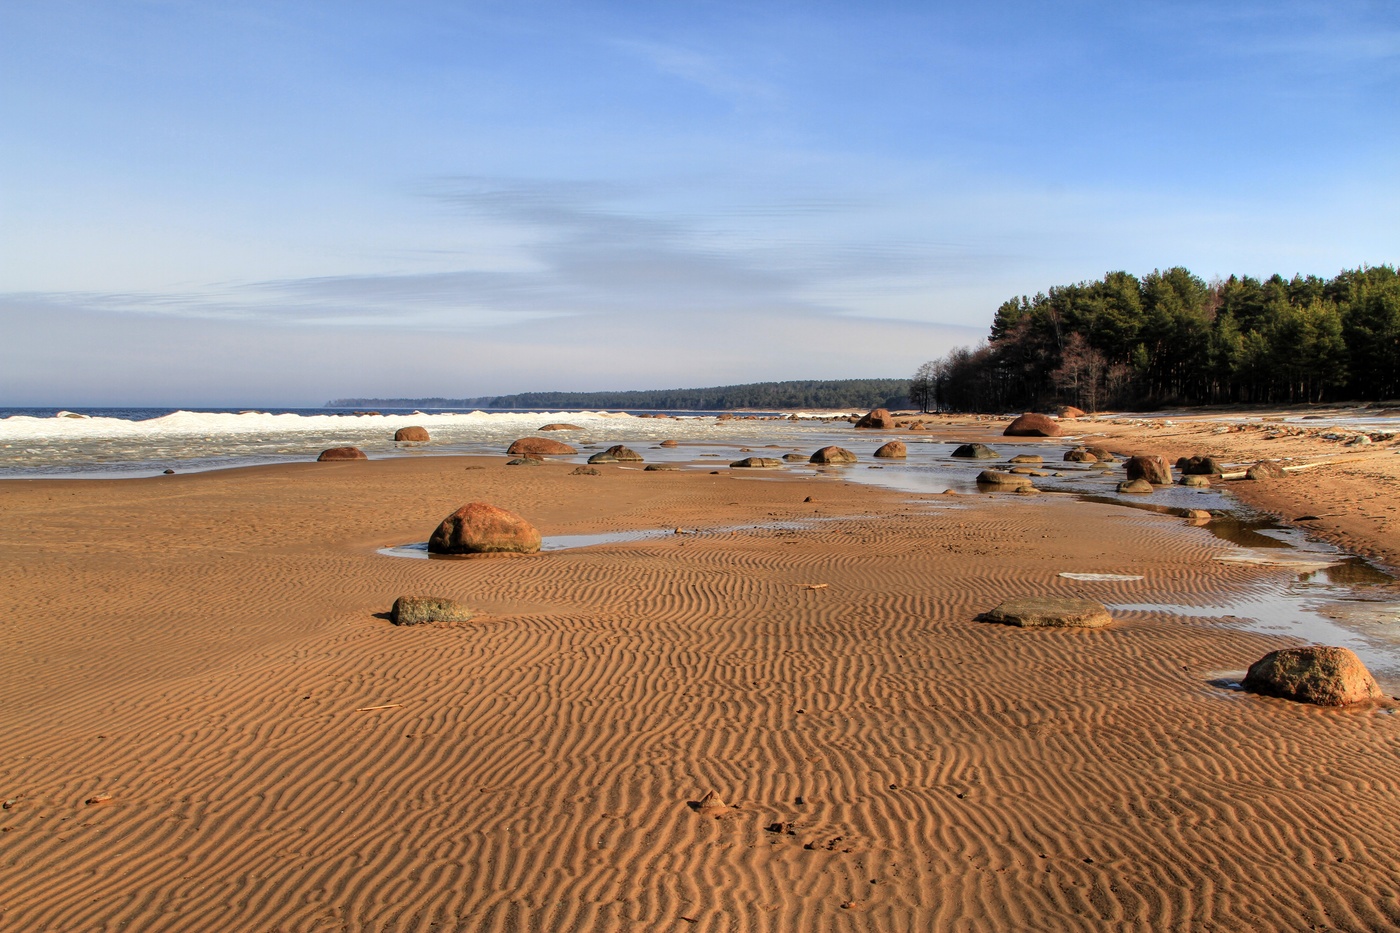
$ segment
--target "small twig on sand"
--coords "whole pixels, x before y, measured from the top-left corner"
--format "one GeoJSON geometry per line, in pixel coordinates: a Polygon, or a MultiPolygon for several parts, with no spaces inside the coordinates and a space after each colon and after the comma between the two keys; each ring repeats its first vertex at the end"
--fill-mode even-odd
{"type": "Polygon", "coordinates": [[[401,708],[404,704],[395,703],[389,704],[363,707],[355,709],[356,712],[376,711],[397,708],[401,708]]]}

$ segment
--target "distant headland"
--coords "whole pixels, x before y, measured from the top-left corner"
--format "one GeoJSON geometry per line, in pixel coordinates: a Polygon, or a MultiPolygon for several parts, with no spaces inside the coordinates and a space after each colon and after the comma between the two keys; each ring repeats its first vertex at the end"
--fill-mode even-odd
{"type": "Polygon", "coordinates": [[[599,409],[636,409],[714,411],[749,409],[826,409],[900,407],[908,405],[909,379],[877,378],[869,379],[781,381],[701,388],[586,392],[537,392],[470,398],[342,398],[326,402],[326,408],[412,408],[564,410],[599,409]]]}

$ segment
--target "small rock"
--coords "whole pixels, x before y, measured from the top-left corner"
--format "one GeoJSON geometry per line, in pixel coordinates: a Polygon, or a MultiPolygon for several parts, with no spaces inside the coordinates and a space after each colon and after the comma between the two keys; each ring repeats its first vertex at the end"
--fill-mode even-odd
{"type": "Polygon", "coordinates": [[[696,811],[704,815],[721,815],[731,809],[715,792],[709,791],[697,802],[693,806],[696,811]]]}
{"type": "Polygon", "coordinates": [[[1201,525],[1209,523],[1214,518],[1208,510],[1192,509],[1187,509],[1185,516],[1188,522],[1194,525],[1201,525]]]}
{"type": "Polygon", "coordinates": [[[976,481],[979,486],[998,486],[1011,487],[1032,485],[1032,481],[1029,477],[992,470],[984,470],[977,476],[976,481]]]}
{"type": "Polygon", "coordinates": [[[1266,460],[1255,463],[1246,470],[1246,479],[1253,481],[1259,481],[1283,477],[1286,473],[1281,464],[1275,461],[1266,460]]]}
{"type": "Polygon", "coordinates": [[[730,463],[731,468],[751,468],[770,469],[783,467],[783,462],[777,459],[757,457],[751,457],[730,463]]]}
{"type": "Polygon", "coordinates": [[[641,462],[644,457],[623,445],[614,445],[606,450],[593,455],[589,458],[588,463],[613,462],[641,462]]]}
{"type": "Polygon", "coordinates": [[[1012,457],[1008,462],[1014,464],[1043,464],[1044,458],[1038,455],[1023,454],[1012,457]]]}
{"type": "Polygon", "coordinates": [[[474,617],[475,612],[464,604],[454,600],[440,597],[412,596],[401,596],[395,602],[391,611],[391,623],[402,626],[424,624],[438,622],[461,622],[468,621],[474,617]]]}
{"type": "Polygon", "coordinates": [[[1098,459],[1095,455],[1083,447],[1078,447],[1069,451],[1064,455],[1063,459],[1068,462],[1096,463],[1098,459]]]}
{"type": "Polygon", "coordinates": [[[601,475],[601,472],[595,468],[587,466],[579,466],[572,470],[570,475],[589,475],[594,476],[601,475]]]}
{"type": "Polygon", "coordinates": [[[567,423],[551,423],[540,427],[538,430],[542,432],[547,431],[572,431],[583,430],[580,426],[567,423]]]}
{"type": "Polygon", "coordinates": [[[787,453],[782,458],[783,460],[791,462],[805,462],[809,460],[808,457],[799,453],[787,453]]]}
{"type": "Polygon", "coordinates": [[[507,466],[515,466],[528,465],[535,466],[542,465],[544,461],[531,457],[509,459],[506,463],[507,466]]]}
{"type": "Polygon", "coordinates": [[[1199,488],[1208,487],[1211,485],[1209,478],[1205,475],[1193,474],[1188,474],[1181,476],[1180,485],[1187,487],[1199,488]]]}
{"type": "Polygon", "coordinates": [[[957,458],[991,459],[1000,456],[995,450],[981,443],[973,443],[960,445],[952,452],[951,456],[957,458]]]}
{"type": "Polygon", "coordinates": [[[172,469],[168,468],[162,471],[164,475],[174,475],[176,471],[172,469]]]}
{"type": "Polygon", "coordinates": [[[85,805],[92,806],[99,806],[109,804],[114,800],[113,795],[104,793],[95,795],[85,800],[85,805]]]}
{"type": "Polygon", "coordinates": [[[1096,457],[1098,461],[1107,463],[1116,462],[1116,457],[1113,453],[1102,447],[1088,446],[1085,449],[1096,457]]]}
{"type": "Polygon", "coordinates": [[[679,446],[679,442],[673,439],[662,440],[659,446],[663,448],[675,448],[679,446]]]}
{"type": "Polygon", "coordinates": [[[990,622],[1025,627],[1066,627],[1095,628],[1110,624],[1113,620],[1106,607],[1100,603],[1091,600],[1042,597],[1024,597],[1007,600],[978,617],[979,621],[990,622]]]}
{"type": "Polygon", "coordinates": [[[671,463],[653,463],[648,465],[644,468],[644,472],[675,471],[681,470],[678,464],[671,463]]]}
{"type": "Polygon", "coordinates": [[[903,459],[907,458],[907,447],[902,441],[890,441],[877,449],[873,454],[873,457],[887,459],[903,459]]]}
{"type": "Polygon", "coordinates": [[[1138,478],[1125,482],[1119,483],[1116,490],[1120,493],[1135,494],[1150,494],[1154,492],[1154,487],[1146,479],[1138,478]]]}

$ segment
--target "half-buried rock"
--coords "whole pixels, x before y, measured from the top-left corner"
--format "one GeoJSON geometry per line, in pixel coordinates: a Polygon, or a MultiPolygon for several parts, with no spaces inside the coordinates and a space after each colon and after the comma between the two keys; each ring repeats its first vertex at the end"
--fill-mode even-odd
{"type": "Polygon", "coordinates": [[[1110,624],[1113,620],[1106,607],[1102,604],[1091,600],[1066,598],[1024,597],[1007,600],[990,611],[979,616],[977,620],[1023,627],[1050,627],[1095,628],[1110,624]]]}
{"type": "Polygon", "coordinates": [[[752,468],[765,469],[780,468],[784,463],[780,460],[771,458],[753,457],[749,457],[730,463],[731,468],[752,468]]]}
{"type": "Polygon", "coordinates": [[[1137,478],[1128,481],[1119,483],[1116,488],[1119,493],[1136,494],[1150,494],[1154,492],[1154,486],[1146,480],[1141,478],[1137,478]]]}
{"type": "Polygon", "coordinates": [[[1328,646],[1311,646],[1273,651],[1250,666],[1242,685],[1248,691],[1281,698],[1327,706],[1342,706],[1383,698],[1384,695],[1360,659],[1350,649],[1328,646]]]}
{"type": "Polygon", "coordinates": [[[391,622],[396,625],[413,625],[440,622],[459,622],[468,621],[474,617],[474,611],[458,601],[439,597],[413,596],[401,596],[395,602],[391,611],[391,622]]]}
{"type": "MultiPolygon", "coordinates": [[[[981,443],[962,444],[952,452],[951,456],[957,458],[994,459],[1000,456],[995,450],[981,443]]],[[[1036,462],[1040,462],[1038,457],[1036,462]]]]}
{"type": "Polygon", "coordinates": [[[463,506],[444,519],[432,535],[428,543],[429,554],[532,553],[539,551],[541,544],[541,535],[531,524],[515,514],[487,503],[475,502],[463,506]]]}
{"type": "Polygon", "coordinates": [[[1061,430],[1056,421],[1048,416],[1037,413],[1025,413],[1013,420],[1004,431],[1004,436],[1030,436],[1053,437],[1061,435],[1061,430]]]}
{"type": "Polygon", "coordinates": [[[980,486],[1013,488],[1032,485],[1032,480],[1029,476],[1013,474],[994,470],[984,470],[976,477],[976,483],[980,486]]]}
{"type": "Polygon", "coordinates": [[[358,448],[351,446],[325,449],[321,452],[317,459],[318,462],[354,460],[368,460],[367,456],[358,448]]]}
{"type": "Polygon", "coordinates": [[[907,447],[902,441],[890,441],[883,445],[874,452],[873,456],[877,458],[888,459],[907,459],[907,447]]]}
{"type": "Polygon", "coordinates": [[[395,433],[394,438],[394,442],[428,442],[430,438],[429,432],[424,428],[420,426],[410,426],[398,429],[395,433]]]}
{"type": "Polygon", "coordinates": [[[577,453],[574,447],[552,439],[537,437],[526,437],[514,441],[507,450],[507,455],[531,457],[571,455],[577,453]]]}
{"type": "Polygon", "coordinates": [[[857,462],[857,457],[851,450],[837,446],[828,446],[817,450],[809,457],[809,462],[819,464],[850,463],[857,462]]]}
{"type": "Polygon", "coordinates": [[[621,462],[642,462],[644,457],[623,445],[614,445],[606,450],[593,455],[589,458],[588,463],[621,462]]]}

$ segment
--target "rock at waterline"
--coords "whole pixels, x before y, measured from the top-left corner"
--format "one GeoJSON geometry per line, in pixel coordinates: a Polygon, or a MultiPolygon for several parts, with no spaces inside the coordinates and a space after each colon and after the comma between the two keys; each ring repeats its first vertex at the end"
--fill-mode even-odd
{"type": "Polygon", "coordinates": [[[1068,462],[1097,463],[1098,457],[1083,447],[1078,447],[1069,451],[1064,455],[1063,459],[1068,462]]]}
{"type": "Polygon", "coordinates": [[[663,448],[675,448],[679,446],[679,442],[673,439],[668,439],[660,442],[659,446],[663,448]]]}
{"type": "Polygon", "coordinates": [[[979,486],[987,486],[1012,488],[1033,485],[1030,477],[1022,475],[1015,475],[994,470],[984,470],[977,476],[976,481],[979,486]]]}
{"type": "Polygon", "coordinates": [[[1172,483],[1170,468],[1163,457],[1152,455],[1137,455],[1128,459],[1125,465],[1126,473],[1128,480],[1142,479],[1154,485],[1168,485],[1172,483]]]}
{"type": "Polygon", "coordinates": [[[784,464],[781,460],[769,458],[755,457],[749,457],[730,463],[731,468],[746,468],[765,469],[780,468],[784,464]]]}
{"type": "Polygon", "coordinates": [[[1185,475],[1199,475],[1206,476],[1224,473],[1224,466],[1213,457],[1209,456],[1193,455],[1193,456],[1179,458],[1176,464],[1178,470],[1185,475]]]}
{"type": "Polygon", "coordinates": [[[1056,421],[1048,416],[1037,413],[1025,413],[1012,421],[1003,432],[1005,436],[1031,436],[1052,437],[1059,436],[1062,432],[1056,421]]]}
{"type": "Polygon", "coordinates": [[[579,466],[570,472],[570,475],[585,475],[596,476],[601,475],[601,472],[595,468],[586,466],[579,466]]]}
{"type": "Polygon", "coordinates": [[[532,457],[521,457],[508,460],[506,463],[507,466],[518,466],[527,465],[534,466],[543,465],[543,460],[532,457]]]}
{"type": "Polygon", "coordinates": [[[474,617],[475,612],[464,604],[454,600],[440,597],[414,596],[401,596],[395,602],[391,611],[391,622],[396,625],[413,625],[440,622],[459,622],[468,621],[474,617]]]}
{"type": "MultiPolygon", "coordinates": [[[[954,450],[950,456],[957,458],[988,459],[998,458],[999,454],[991,448],[981,443],[962,444],[954,450]]],[[[1038,463],[1040,458],[1036,458],[1038,463]]]]}
{"type": "Polygon", "coordinates": [[[1209,487],[1211,484],[1209,479],[1206,475],[1192,474],[1182,475],[1180,482],[1181,486],[1198,488],[1209,487]]]}
{"type": "Polygon", "coordinates": [[[619,444],[591,456],[588,461],[589,463],[620,462],[641,462],[643,457],[631,449],[619,444]]]}
{"type": "Polygon", "coordinates": [[[809,462],[819,464],[854,463],[858,461],[856,455],[849,450],[838,446],[828,446],[817,450],[811,455],[809,462]]]}
{"type": "Polygon", "coordinates": [[[1137,478],[1125,482],[1119,483],[1116,490],[1120,493],[1135,494],[1150,494],[1154,492],[1154,486],[1146,480],[1141,478],[1137,478]]]}
{"type": "Polygon", "coordinates": [[[1106,607],[1102,604],[1091,600],[1041,597],[1025,597],[1006,600],[993,609],[977,617],[981,621],[1024,627],[1053,627],[1096,628],[1110,624],[1113,620],[1106,607]]]}
{"type": "Polygon", "coordinates": [[[322,451],[318,457],[317,462],[359,460],[368,460],[367,456],[357,448],[352,446],[331,448],[322,451]]]}
{"type": "Polygon", "coordinates": [[[883,445],[874,452],[873,456],[877,458],[888,459],[903,459],[907,458],[907,447],[902,441],[890,441],[883,445]]]}
{"type": "Polygon", "coordinates": [[[428,442],[430,438],[429,432],[424,428],[420,426],[410,426],[398,429],[395,433],[394,438],[394,442],[428,442]]]}
{"type": "Polygon", "coordinates": [[[1246,470],[1245,479],[1253,481],[1259,481],[1283,477],[1287,475],[1282,465],[1275,461],[1266,460],[1255,463],[1246,470]]]}
{"type": "Polygon", "coordinates": [[[1093,446],[1088,446],[1085,449],[1096,457],[1099,462],[1107,463],[1116,462],[1116,456],[1106,448],[1093,446]]]}
{"type": "Polygon", "coordinates": [[[854,427],[858,429],[894,429],[895,425],[895,420],[887,409],[879,408],[870,411],[855,422],[854,427]]]}
{"type": "Polygon", "coordinates": [[[644,468],[644,472],[679,471],[681,467],[677,464],[671,463],[653,463],[648,465],[644,468]]]}
{"type": "Polygon", "coordinates": [[[1242,684],[1245,690],[1266,695],[1325,706],[1342,706],[1383,698],[1384,694],[1359,658],[1350,649],[1328,646],[1310,646],[1273,651],[1251,665],[1242,684]]]}
{"type": "Polygon", "coordinates": [[[515,440],[505,452],[510,456],[528,456],[569,455],[577,453],[574,447],[548,438],[532,437],[527,437],[515,440]]]}
{"type": "Polygon", "coordinates": [[[435,554],[510,553],[533,553],[539,551],[541,544],[541,535],[532,525],[518,515],[486,503],[474,502],[463,506],[444,519],[433,533],[428,543],[429,552],[435,554]]]}
{"type": "Polygon", "coordinates": [[[1012,457],[1008,462],[1014,464],[1041,464],[1045,461],[1041,455],[1032,455],[1024,454],[1012,457]]]}
{"type": "Polygon", "coordinates": [[[540,427],[538,431],[578,431],[583,429],[579,426],[567,423],[551,423],[540,427]]]}

